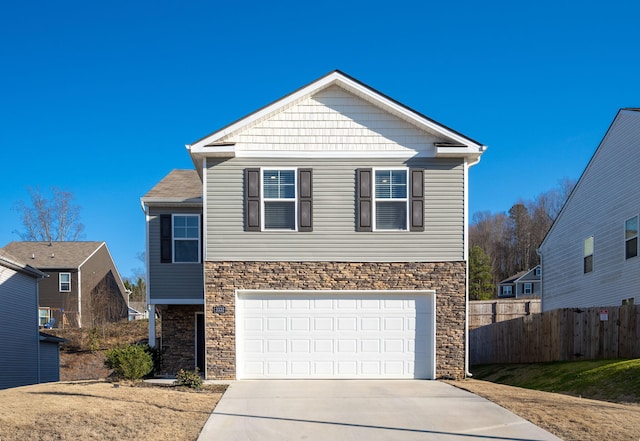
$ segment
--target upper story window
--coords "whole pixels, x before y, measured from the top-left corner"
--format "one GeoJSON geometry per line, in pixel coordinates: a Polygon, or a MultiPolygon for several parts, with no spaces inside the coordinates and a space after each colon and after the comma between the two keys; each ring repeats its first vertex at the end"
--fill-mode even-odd
{"type": "Polygon", "coordinates": [[[70,292],[71,290],[71,273],[65,272],[67,273],[59,273],[59,291],[62,292],[70,292]]]}
{"type": "Polygon", "coordinates": [[[594,240],[593,236],[590,236],[584,240],[583,253],[583,269],[584,275],[593,271],[593,264],[594,244],[594,240]]]}
{"type": "Polygon", "coordinates": [[[629,259],[638,255],[638,216],[634,216],[625,222],[625,259],[629,259]]]}
{"type": "Polygon", "coordinates": [[[195,263],[199,262],[200,251],[200,227],[199,223],[200,219],[200,215],[173,215],[173,261],[177,263],[195,263]]]}
{"type": "Polygon", "coordinates": [[[537,266],[539,267],[536,267],[535,272],[535,276],[541,276],[541,267],[537,266]]]}
{"type": "Polygon", "coordinates": [[[403,231],[424,231],[425,226],[424,217],[424,173],[423,169],[396,168],[385,169],[360,168],[356,170],[356,223],[355,228],[357,232],[386,231],[390,230],[403,231]]]}
{"type": "Polygon", "coordinates": [[[296,170],[275,170],[263,169],[262,175],[263,201],[263,225],[265,230],[296,230],[296,170]]]}
{"type": "Polygon", "coordinates": [[[526,282],[528,283],[524,283],[523,292],[525,295],[529,295],[533,293],[532,284],[533,283],[526,282]]]}
{"type": "Polygon", "coordinates": [[[309,232],[313,231],[313,197],[312,168],[246,168],[244,172],[244,223],[245,231],[262,231],[267,230],[309,232]]]}
{"type": "Polygon", "coordinates": [[[200,214],[162,214],[160,217],[160,259],[162,263],[200,263],[201,248],[200,241],[201,228],[200,227],[200,214]]]}
{"type": "Polygon", "coordinates": [[[375,230],[407,230],[407,222],[408,204],[407,191],[408,183],[407,174],[407,169],[377,170],[375,172],[375,201],[374,205],[375,215],[375,230]]]}

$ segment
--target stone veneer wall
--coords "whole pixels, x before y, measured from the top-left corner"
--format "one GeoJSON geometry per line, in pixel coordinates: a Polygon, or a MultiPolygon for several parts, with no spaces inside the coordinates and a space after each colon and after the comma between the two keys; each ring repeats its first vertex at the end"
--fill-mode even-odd
{"type": "Polygon", "coordinates": [[[174,375],[180,369],[191,370],[195,369],[195,313],[203,311],[203,305],[162,305],[161,308],[161,360],[160,373],[174,375]]]}
{"type": "Polygon", "coordinates": [[[405,262],[401,263],[351,262],[205,262],[205,316],[207,379],[235,379],[235,291],[239,289],[288,290],[401,290],[430,289],[436,291],[436,377],[462,379],[465,373],[465,309],[466,269],[465,262],[448,262],[426,263],[405,262]],[[226,310],[223,314],[213,312],[213,306],[224,306],[226,310]]]}

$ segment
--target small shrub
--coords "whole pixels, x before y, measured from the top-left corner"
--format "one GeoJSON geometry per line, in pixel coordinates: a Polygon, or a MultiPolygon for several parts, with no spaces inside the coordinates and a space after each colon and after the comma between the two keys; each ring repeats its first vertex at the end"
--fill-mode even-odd
{"type": "Polygon", "coordinates": [[[202,387],[203,381],[199,373],[199,369],[197,368],[193,371],[188,371],[181,369],[177,372],[175,384],[179,386],[183,386],[194,389],[198,389],[202,387]]]}
{"type": "Polygon", "coordinates": [[[115,377],[127,380],[139,380],[152,371],[153,367],[153,362],[152,357],[147,348],[141,345],[131,345],[117,348],[106,351],[105,367],[113,370],[115,377]]]}
{"type": "Polygon", "coordinates": [[[88,331],[87,336],[87,346],[90,352],[95,352],[100,349],[101,343],[98,329],[96,328],[92,328],[88,331]]]}

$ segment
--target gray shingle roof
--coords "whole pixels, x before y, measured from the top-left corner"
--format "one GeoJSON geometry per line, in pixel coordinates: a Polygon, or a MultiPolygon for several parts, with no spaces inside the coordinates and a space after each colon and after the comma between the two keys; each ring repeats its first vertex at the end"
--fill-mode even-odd
{"type": "Polygon", "coordinates": [[[202,198],[202,182],[196,170],[189,170],[175,169],[166,176],[145,195],[141,200],[148,202],[164,200],[168,201],[201,202],[202,198]]]}
{"type": "Polygon", "coordinates": [[[46,275],[37,269],[21,261],[3,249],[0,249],[0,265],[17,271],[25,273],[33,277],[45,277],[46,275]]]}
{"type": "Polygon", "coordinates": [[[3,248],[4,251],[14,256],[21,261],[26,263],[30,266],[40,269],[53,268],[66,268],[68,269],[77,268],[101,246],[106,243],[102,242],[11,242],[3,248]]]}

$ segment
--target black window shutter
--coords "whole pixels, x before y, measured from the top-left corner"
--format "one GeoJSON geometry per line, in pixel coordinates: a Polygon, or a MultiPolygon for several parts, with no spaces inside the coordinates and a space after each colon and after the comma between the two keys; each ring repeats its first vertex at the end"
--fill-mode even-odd
{"type": "Polygon", "coordinates": [[[260,231],[261,227],[260,210],[260,168],[247,168],[245,171],[245,231],[260,231]]]}
{"type": "Polygon", "coordinates": [[[410,169],[410,223],[411,221],[410,231],[424,231],[424,170],[418,169],[410,169]]]}
{"type": "Polygon", "coordinates": [[[298,231],[303,232],[308,232],[313,231],[313,208],[312,169],[308,168],[299,168],[298,173],[298,231]]]}
{"type": "Polygon", "coordinates": [[[172,263],[172,216],[169,214],[161,214],[160,217],[160,233],[161,263],[172,263]]]}
{"type": "Polygon", "coordinates": [[[356,231],[367,232],[372,231],[372,169],[368,168],[356,169],[356,202],[357,214],[356,231]]]}

